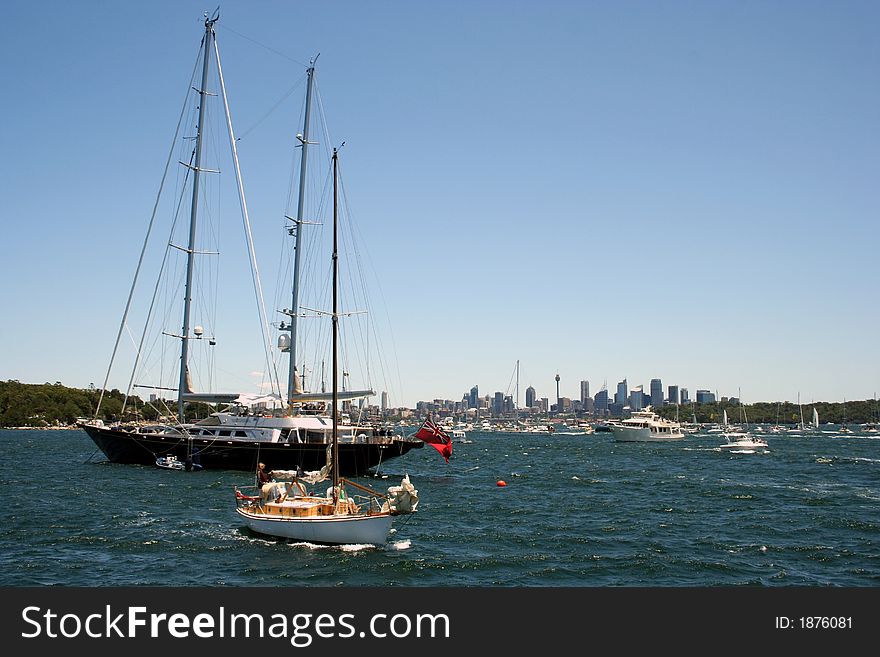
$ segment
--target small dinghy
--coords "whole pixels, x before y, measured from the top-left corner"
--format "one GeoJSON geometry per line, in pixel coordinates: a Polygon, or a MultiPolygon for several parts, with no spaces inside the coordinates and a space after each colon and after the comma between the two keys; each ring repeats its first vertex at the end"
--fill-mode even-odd
{"type": "Polygon", "coordinates": [[[175,455],[156,458],[156,466],[164,469],[186,471],[194,471],[201,470],[202,466],[198,463],[180,461],[175,455]]]}

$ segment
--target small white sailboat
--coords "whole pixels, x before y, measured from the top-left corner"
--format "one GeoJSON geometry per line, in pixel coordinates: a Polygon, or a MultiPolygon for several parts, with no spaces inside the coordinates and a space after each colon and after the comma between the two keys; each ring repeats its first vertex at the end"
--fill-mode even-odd
{"type": "Polygon", "coordinates": [[[853,430],[848,427],[846,419],[846,401],[844,397],[843,404],[843,419],[841,428],[839,429],[839,433],[846,434],[852,434],[853,430]]]}
{"type": "Polygon", "coordinates": [[[394,516],[416,512],[419,496],[406,475],[399,486],[389,488],[387,495],[339,477],[338,458],[339,367],[338,354],[338,281],[339,273],[337,237],[338,211],[338,150],[334,148],[332,157],[333,173],[333,226],[332,285],[333,308],[330,314],[332,329],[332,450],[328,449],[328,463],[322,470],[300,477],[298,472],[280,474],[275,472],[275,477],[291,480],[287,485],[265,483],[257,495],[248,495],[235,487],[236,511],[250,530],[261,534],[321,544],[384,544],[387,540],[394,516]],[[324,495],[308,494],[304,482],[315,484],[325,479],[332,474],[332,485],[324,495]],[[351,494],[345,489],[347,484],[361,494],[351,494]]]}
{"type": "Polygon", "coordinates": [[[870,423],[863,425],[863,432],[873,434],[880,432],[878,426],[880,418],[878,418],[876,392],[874,395],[874,407],[872,413],[872,420],[870,423]]]}
{"type": "Polygon", "coordinates": [[[818,429],[819,427],[819,418],[818,413],[816,408],[814,406],[812,413],[812,417],[811,424],[813,428],[818,429]]]}
{"type": "Polygon", "coordinates": [[[798,391],[797,402],[800,416],[800,420],[799,424],[795,427],[789,430],[790,432],[799,433],[803,433],[808,431],[808,426],[804,420],[803,407],[800,400],[800,394],[798,391]]]}
{"type": "Polygon", "coordinates": [[[726,409],[722,409],[722,419],[721,423],[713,426],[706,432],[711,433],[721,433],[725,431],[729,430],[729,424],[728,417],[726,409]]]}

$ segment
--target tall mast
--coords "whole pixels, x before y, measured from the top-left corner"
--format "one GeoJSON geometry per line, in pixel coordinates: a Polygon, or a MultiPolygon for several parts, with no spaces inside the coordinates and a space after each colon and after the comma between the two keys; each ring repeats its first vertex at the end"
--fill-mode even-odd
{"type": "Polygon", "coordinates": [[[337,345],[338,325],[337,290],[338,266],[337,225],[337,149],[334,147],[332,156],[333,168],[333,222],[332,283],[333,287],[332,296],[332,412],[333,426],[332,430],[333,460],[333,480],[334,504],[338,494],[337,488],[339,484],[338,463],[338,363],[337,345]]]}
{"type": "Polygon", "coordinates": [[[184,423],[184,394],[189,391],[188,376],[188,353],[193,275],[199,188],[201,169],[202,147],[207,93],[207,82],[212,40],[214,36],[213,27],[217,19],[216,12],[213,18],[205,18],[205,35],[203,39],[203,58],[202,77],[200,87],[197,91],[200,97],[199,102],[198,127],[196,136],[193,183],[189,237],[187,253],[187,265],[181,345],[180,372],[178,395],[178,421],[184,423]]]}
{"type": "Polygon", "coordinates": [[[517,358],[516,367],[516,396],[515,400],[514,407],[515,414],[518,420],[518,413],[517,413],[519,405],[519,365],[520,361],[517,358]]]}
{"type": "Polygon", "coordinates": [[[314,75],[314,66],[317,56],[307,70],[307,85],[303,132],[296,136],[301,143],[301,157],[297,213],[295,221],[295,250],[292,299],[292,305],[290,311],[290,334],[288,392],[288,400],[292,401],[293,395],[296,389],[296,356],[297,334],[297,320],[299,309],[299,286],[301,246],[307,161],[311,100],[314,75]]]}

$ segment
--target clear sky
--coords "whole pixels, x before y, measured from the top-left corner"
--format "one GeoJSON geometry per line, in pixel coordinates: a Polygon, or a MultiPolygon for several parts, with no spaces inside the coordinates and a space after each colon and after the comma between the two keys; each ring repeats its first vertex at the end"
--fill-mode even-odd
{"type": "MultiPolygon", "coordinates": [[[[626,377],[631,388],[657,377],[670,384],[756,401],[869,399],[880,390],[880,256],[880,3],[869,1],[528,1],[451,0],[435,3],[403,1],[251,2],[223,1],[218,35],[253,222],[280,225],[289,189],[290,140],[299,112],[297,103],[270,113],[317,52],[322,97],[333,134],[346,141],[347,192],[367,226],[364,240],[382,281],[384,308],[394,325],[393,352],[403,386],[395,405],[437,398],[459,399],[475,383],[483,394],[511,391],[515,363],[520,360],[520,404],[527,385],[553,399],[558,371],[562,396],[578,397],[579,380],[590,380],[592,393],[626,377]]],[[[0,378],[83,387],[102,381],[202,30],[202,15],[216,6],[190,0],[125,2],[5,1],[0,31],[2,234],[0,241],[0,378]]],[[[109,383],[124,389],[128,374],[120,371],[109,383]]],[[[258,252],[272,250],[257,228],[258,252]]]]}

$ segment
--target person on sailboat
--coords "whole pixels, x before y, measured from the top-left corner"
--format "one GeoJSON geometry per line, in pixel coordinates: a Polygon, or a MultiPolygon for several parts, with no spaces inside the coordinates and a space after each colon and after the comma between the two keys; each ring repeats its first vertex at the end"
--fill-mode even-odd
{"type": "Polygon", "coordinates": [[[257,471],[258,485],[262,488],[263,484],[264,485],[272,482],[271,472],[267,472],[265,469],[265,463],[259,462],[257,471]]]}
{"type": "Polygon", "coordinates": [[[283,487],[275,483],[271,471],[266,472],[265,464],[261,462],[258,465],[257,473],[258,483],[258,487],[260,491],[262,501],[266,503],[270,498],[274,501],[279,501],[283,494],[283,487]]]}

